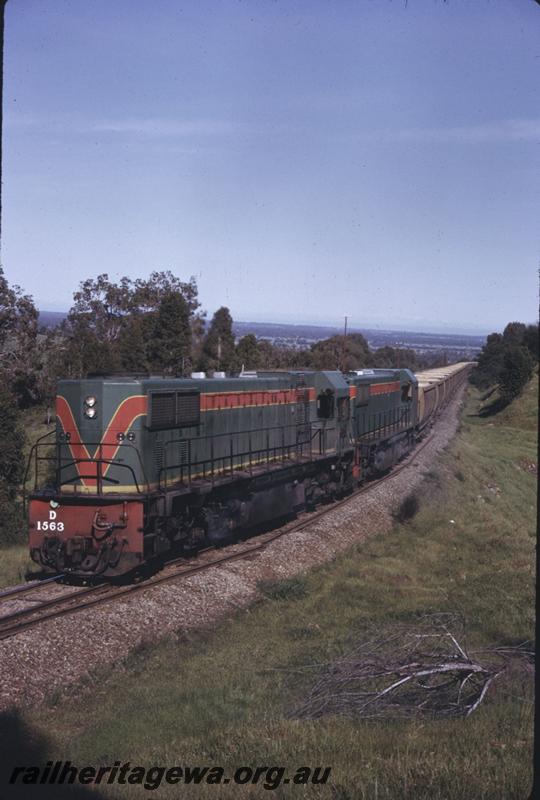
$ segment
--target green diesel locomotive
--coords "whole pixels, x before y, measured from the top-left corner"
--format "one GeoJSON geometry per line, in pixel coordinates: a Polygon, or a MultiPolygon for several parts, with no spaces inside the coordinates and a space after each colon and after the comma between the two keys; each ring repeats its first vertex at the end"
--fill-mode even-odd
{"type": "Polygon", "coordinates": [[[58,382],[54,444],[45,436],[32,449],[29,462],[36,471],[29,505],[30,556],[47,572],[71,573],[80,577],[117,576],[157,563],[173,551],[189,551],[207,544],[217,544],[349,493],[370,475],[386,471],[411,449],[422,427],[464,377],[469,365],[461,364],[447,369],[448,375],[419,384],[417,377],[405,369],[364,370],[346,374],[336,371],[263,372],[235,377],[194,375],[190,378],[106,377],[58,382]],[[40,486],[44,460],[48,464],[49,482],[40,486]]]}

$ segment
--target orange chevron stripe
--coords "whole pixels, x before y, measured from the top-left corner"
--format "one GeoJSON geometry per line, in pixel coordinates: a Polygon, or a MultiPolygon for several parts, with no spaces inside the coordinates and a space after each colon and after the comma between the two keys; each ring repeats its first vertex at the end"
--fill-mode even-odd
{"type": "MultiPolygon", "coordinates": [[[[91,477],[80,479],[83,485],[93,486],[97,485],[97,464],[94,460],[100,452],[103,459],[113,460],[121,445],[117,439],[117,434],[121,432],[125,435],[129,430],[137,418],[147,413],[147,397],[135,395],[124,399],[117,408],[92,456],[81,438],[79,430],[70,406],[66,399],[59,395],[56,399],[56,412],[65,433],[71,433],[71,440],[67,443],[74,461],[78,459],[92,459],[89,463],[82,465],[84,470],[91,472],[91,477]]],[[[105,476],[110,466],[109,464],[105,466],[104,473],[105,476]]],[[[75,464],[80,476],[79,464],[75,464]]]]}
{"type": "MultiPolygon", "coordinates": [[[[56,406],[56,415],[60,422],[64,433],[70,433],[71,437],[70,441],[67,443],[74,461],[78,459],[89,459],[90,455],[85,445],[81,439],[77,424],[74,418],[71,407],[66,399],[62,395],[57,395],[55,404],[56,406]]],[[[81,482],[85,485],[85,480],[81,478],[81,482]]],[[[78,465],[76,465],[77,471],[80,473],[78,465]]]]}
{"type": "MultiPolygon", "coordinates": [[[[116,435],[121,432],[126,434],[133,423],[137,418],[147,413],[147,398],[144,394],[140,396],[134,395],[123,400],[117,408],[101,440],[100,445],[103,453],[102,457],[109,459],[114,458],[120,446],[116,435]]],[[[93,456],[95,458],[99,449],[99,445],[93,456]]]]}

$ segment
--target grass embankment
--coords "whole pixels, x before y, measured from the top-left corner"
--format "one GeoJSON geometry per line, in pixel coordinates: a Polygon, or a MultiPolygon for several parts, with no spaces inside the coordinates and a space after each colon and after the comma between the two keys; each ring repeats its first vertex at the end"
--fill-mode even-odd
{"type": "MultiPolygon", "coordinates": [[[[37,567],[28,556],[26,520],[22,519],[19,541],[11,543],[0,543],[0,587],[17,584],[25,580],[25,576],[28,571],[36,571],[37,567]]],[[[32,446],[38,439],[54,427],[54,418],[50,425],[46,425],[47,411],[46,406],[37,406],[23,412],[23,421],[26,440],[24,451],[25,467],[32,446]]],[[[27,489],[33,488],[30,481],[27,482],[27,489]]],[[[34,475],[30,473],[30,479],[34,475]]]]}
{"type": "MultiPolygon", "coordinates": [[[[279,797],[323,796],[338,798],[373,798],[479,800],[483,798],[524,798],[530,789],[532,750],[532,689],[523,678],[496,682],[479,710],[468,719],[378,722],[328,718],[306,723],[286,718],[288,713],[310,688],[320,665],[349,651],[374,624],[380,630],[397,621],[411,624],[423,614],[440,611],[459,612],[465,618],[468,646],[513,644],[533,637],[536,474],[536,445],[531,420],[537,405],[536,385],[530,385],[503,420],[477,417],[478,395],[472,391],[466,403],[458,435],[427,476],[415,518],[384,536],[375,537],[329,564],[272,590],[267,598],[218,629],[140,651],[129,658],[127,670],[98,675],[67,697],[56,697],[47,707],[25,714],[24,722],[49,741],[42,758],[69,758],[80,765],[128,760],[133,764],[222,764],[230,772],[240,765],[331,765],[331,787],[283,787],[270,794],[279,797]]],[[[215,786],[185,787],[181,785],[160,787],[159,797],[233,798],[268,795],[261,787],[215,786]]],[[[100,787],[105,797],[134,798],[148,795],[140,786],[100,787]]]]}

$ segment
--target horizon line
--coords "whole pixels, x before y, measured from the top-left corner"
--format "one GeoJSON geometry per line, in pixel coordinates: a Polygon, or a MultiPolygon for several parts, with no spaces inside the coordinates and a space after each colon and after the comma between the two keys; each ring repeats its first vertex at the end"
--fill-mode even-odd
{"type": "MultiPolygon", "coordinates": [[[[401,326],[399,325],[387,327],[386,323],[368,323],[362,326],[354,325],[348,328],[349,333],[375,332],[384,333],[403,333],[425,335],[452,336],[468,336],[478,338],[484,338],[494,331],[487,328],[460,328],[459,323],[450,331],[448,325],[445,330],[433,328],[427,323],[418,322],[422,329],[410,326],[415,323],[405,323],[401,326]]],[[[335,322],[318,322],[300,321],[302,322],[238,319],[233,319],[233,324],[248,325],[260,325],[297,327],[309,327],[323,329],[330,329],[340,333],[343,327],[335,322]]],[[[61,311],[44,309],[38,309],[39,314],[51,314],[66,317],[69,312],[65,310],[61,311]]]]}

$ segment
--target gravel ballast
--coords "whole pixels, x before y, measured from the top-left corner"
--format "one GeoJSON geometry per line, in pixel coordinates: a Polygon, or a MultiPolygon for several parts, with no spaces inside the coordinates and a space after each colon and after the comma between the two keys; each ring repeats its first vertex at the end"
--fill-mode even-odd
{"type": "MultiPolygon", "coordinates": [[[[434,427],[432,438],[422,450],[412,457],[408,466],[385,481],[314,521],[305,529],[292,532],[268,544],[266,548],[244,560],[233,561],[186,578],[181,578],[87,610],[46,622],[32,629],[0,642],[0,709],[40,704],[50,694],[78,681],[93,670],[120,664],[133,648],[165,637],[216,624],[221,619],[248,606],[260,596],[257,586],[259,581],[284,579],[323,563],[369,536],[386,532],[393,526],[392,514],[403,500],[418,487],[440,451],[448,444],[456,432],[463,388],[448,405],[434,427]]],[[[2,614],[28,607],[22,599],[2,605],[2,614]]],[[[239,549],[245,545],[233,545],[220,551],[220,556],[239,549]]],[[[59,588],[51,586],[42,588],[54,592],[59,588]]]]}

